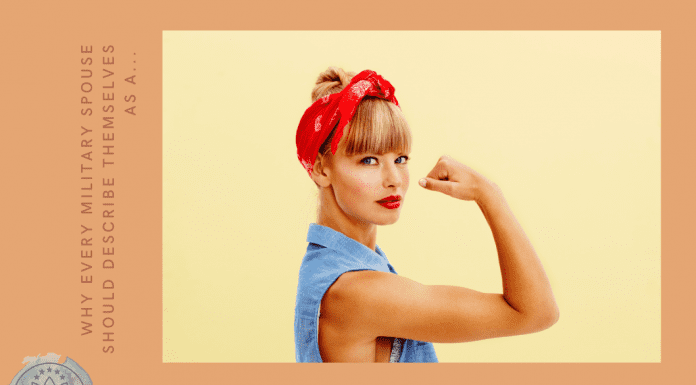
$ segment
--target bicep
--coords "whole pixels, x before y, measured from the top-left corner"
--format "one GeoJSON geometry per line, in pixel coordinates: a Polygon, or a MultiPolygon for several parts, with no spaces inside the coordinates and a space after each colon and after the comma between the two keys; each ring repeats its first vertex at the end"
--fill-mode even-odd
{"type": "Polygon", "coordinates": [[[433,286],[423,285],[412,280],[392,274],[372,271],[364,271],[350,274],[337,289],[343,308],[348,309],[346,321],[358,328],[367,336],[390,336],[432,342],[461,342],[528,333],[536,331],[525,322],[525,317],[510,306],[500,294],[488,294],[461,287],[449,286],[433,286]]]}

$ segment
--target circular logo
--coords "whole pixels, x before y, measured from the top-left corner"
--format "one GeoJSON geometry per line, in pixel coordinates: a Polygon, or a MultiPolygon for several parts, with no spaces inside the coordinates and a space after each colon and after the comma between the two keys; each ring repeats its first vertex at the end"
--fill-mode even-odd
{"type": "Polygon", "coordinates": [[[63,364],[58,363],[59,355],[50,353],[45,356],[29,357],[25,358],[24,362],[28,362],[23,369],[19,371],[11,383],[11,385],[92,385],[92,382],[87,372],[68,356],[63,364]]]}

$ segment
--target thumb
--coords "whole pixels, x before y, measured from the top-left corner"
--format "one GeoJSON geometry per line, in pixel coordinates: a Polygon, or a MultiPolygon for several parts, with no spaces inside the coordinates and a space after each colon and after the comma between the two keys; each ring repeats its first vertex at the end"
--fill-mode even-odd
{"type": "Polygon", "coordinates": [[[419,180],[419,185],[429,190],[436,191],[449,195],[451,195],[452,187],[453,182],[449,181],[445,181],[431,178],[427,177],[419,180]]]}

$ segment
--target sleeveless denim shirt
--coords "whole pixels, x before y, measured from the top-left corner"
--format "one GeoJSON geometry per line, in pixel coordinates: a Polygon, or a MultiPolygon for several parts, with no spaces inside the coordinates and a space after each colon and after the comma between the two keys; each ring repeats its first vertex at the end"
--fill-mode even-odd
{"type": "MultiPolygon", "coordinates": [[[[300,268],[298,288],[296,300],[294,329],[296,358],[296,362],[322,362],[318,342],[318,325],[321,300],[328,289],[343,273],[351,271],[368,270],[397,273],[378,246],[375,251],[333,229],[315,224],[310,224],[307,237],[308,247],[300,268]]],[[[391,351],[394,362],[438,362],[432,343],[396,338],[391,351]],[[397,361],[398,347],[400,342],[401,353],[397,361]]]]}

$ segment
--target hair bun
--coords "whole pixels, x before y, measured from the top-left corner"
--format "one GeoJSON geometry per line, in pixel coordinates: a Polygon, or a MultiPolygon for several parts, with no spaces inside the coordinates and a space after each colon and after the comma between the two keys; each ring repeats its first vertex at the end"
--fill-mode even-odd
{"type": "Polygon", "coordinates": [[[339,92],[347,85],[349,84],[355,73],[351,72],[347,72],[340,68],[336,67],[329,67],[328,69],[320,74],[316,82],[316,85],[312,91],[312,102],[313,102],[327,95],[339,92]]]}

